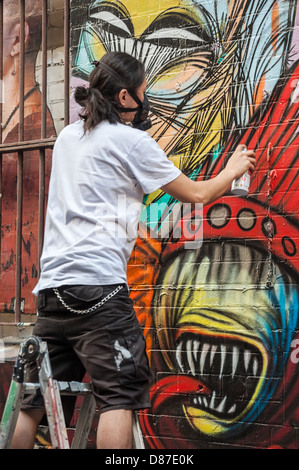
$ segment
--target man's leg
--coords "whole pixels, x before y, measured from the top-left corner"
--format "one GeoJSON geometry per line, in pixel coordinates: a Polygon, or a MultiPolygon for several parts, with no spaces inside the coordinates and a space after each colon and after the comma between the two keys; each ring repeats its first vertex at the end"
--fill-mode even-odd
{"type": "Polygon", "coordinates": [[[31,410],[29,411],[20,411],[17,422],[15,431],[12,442],[11,449],[33,449],[35,442],[35,438],[39,424],[45,412],[41,410],[31,410]]]}
{"type": "Polygon", "coordinates": [[[133,443],[132,434],[133,436],[132,427],[133,424],[132,419],[133,414],[131,410],[111,410],[101,414],[98,426],[97,437],[97,449],[131,449],[133,443]]]}

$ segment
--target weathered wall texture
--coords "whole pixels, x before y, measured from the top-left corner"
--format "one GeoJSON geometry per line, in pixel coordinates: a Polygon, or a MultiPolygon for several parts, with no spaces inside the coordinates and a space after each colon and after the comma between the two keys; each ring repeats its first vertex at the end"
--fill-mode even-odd
{"type": "MultiPolygon", "coordinates": [[[[24,153],[23,215],[22,226],[22,264],[21,283],[22,311],[28,314],[35,313],[35,300],[31,292],[37,281],[39,261],[38,256],[38,209],[39,187],[39,151],[24,153]]],[[[17,154],[6,154],[2,157],[1,216],[1,267],[0,290],[0,310],[13,318],[14,314],[16,267],[16,231],[17,209],[17,154]]],[[[25,43],[24,106],[24,135],[22,140],[37,140],[41,138],[42,101],[41,89],[42,77],[41,63],[42,59],[41,46],[42,2],[38,0],[27,0],[25,9],[26,27],[25,43]]],[[[20,24],[19,0],[3,0],[4,25],[3,42],[3,88],[2,111],[2,144],[9,144],[19,141],[19,121],[20,49],[18,39],[15,34],[15,25],[20,24]]],[[[64,73],[63,0],[49,0],[48,6],[47,101],[48,105],[47,128],[46,137],[56,136],[64,125],[64,73]]],[[[47,152],[46,178],[48,182],[51,165],[51,154],[47,152]]]]}
{"type": "MultiPolygon", "coordinates": [[[[255,150],[258,159],[257,168],[252,178],[249,198],[235,197],[229,194],[212,204],[182,221],[179,203],[160,192],[146,196],[140,222],[140,234],[128,268],[128,277],[137,313],[145,335],[153,374],[152,408],[139,416],[147,447],[164,449],[263,447],[298,448],[299,408],[298,366],[299,356],[298,312],[298,280],[299,268],[298,245],[299,119],[299,29],[297,0],[137,0],[72,0],[71,21],[72,87],[87,81],[92,61],[101,57],[106,51],[119,50],[130,52],[145,63],[153,124],[150,132],[173,161],[191,178],[204,179],[217,174],[236,145],[242,143],[255,150]],[[203,233],[203,244],[187,248],[185,242],[197,237],[197,233],[203,233]]],[[[58,0],[51,5],[51,35],[53,42],[48,59],[51,69],[48,101],[56,133],[63,127],[61,101],[62,53],[61,30],[62,3],[58,0]]],[[[6,391],[9,381],[8,368],[3,368],[2,384],[6,391]]],[[[71,120],[77,119],[78,110],[72,101],[71,120]]],[[[27,282],[24,296],[29,295],[31,284],[27,282]]],[[[2,226],[2,237],[8,229],[2,226]]],[[[0,389],[2,403],[5,395],[0,389]]]]}
{"type": "MultiPolygon", "coordinates": [[[[187,250],[177,231],[165,236],[171,227],[181,227],[177,203],[159,192],[146,197],[140,225],[140,236],[128,270],[133,299],[146,337],[154,378],[152,389],[152,409],[141,415],[141,426],[151,448],[268,447],[298,448],[298,314],[298,182],[299,36],[296,1],[251,0],[217,1],[208,0],[94,1],[72,0],[72,85],[88,80],[92,61],[99,58],[107,51],[119,50],[131,53],[145,63],[154,125],[150,132],[173,161],[191,178],[204,179],[219,172],[231,151],[239,142],[256,151],[258,162],[256,172],[252,177],[250,197],[246,199],[229,195],[203,209],[203,246],[187,250]],[[159,205],[154,221],[150,206],[159,205]],[[166,218],[173,208],[172,226],[166,218]]],[[[195,213],[190,230],[196,237],[195,213]]],[[[76,119],[77,109],[73,106],[71,118],[76,119]]]]}

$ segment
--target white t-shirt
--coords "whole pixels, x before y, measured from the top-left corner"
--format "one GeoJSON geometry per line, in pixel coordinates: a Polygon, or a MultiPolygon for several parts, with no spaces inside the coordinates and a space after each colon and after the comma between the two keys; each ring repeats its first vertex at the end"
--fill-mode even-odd
{"type": "Polygon", "coordinates": [[[46,288],[77,284],[90,285],[113,284],[126,282],[127,263],[136,241],[139,219],[143,197],[177,178],[182,173],[166,156],[159,146],[147,133],[122,124],[111,124],[106,121],[99,124],[92,132],[84,134],[82,121],[77,121],[63,129],[59,135],[54,147],[45,230],[44,245],[41,260],[41,275],[38,283],[33,291],[34,295],[46,288]]]}

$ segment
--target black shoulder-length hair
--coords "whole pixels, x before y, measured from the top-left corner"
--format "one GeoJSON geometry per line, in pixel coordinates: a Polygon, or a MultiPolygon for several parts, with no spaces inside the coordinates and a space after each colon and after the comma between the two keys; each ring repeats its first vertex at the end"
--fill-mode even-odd
{"type": "Polygon", "coordinates": [[[84,109],[79,115],[84,121],[84,131],[90,131],[96,127],[102,121],[107,120],[111,123],[120,122],[118,102],[117,101],[117,95],[123,88],[135,91],[143,83],[145,76],[145,72],[144,65],[131,55],[123,52],[109,52],[102,57],[99,62],[95,62],[95,67],[90,75],[88,88],[81,86],[77,87],[74,94],[75,101],[84,109]]]}

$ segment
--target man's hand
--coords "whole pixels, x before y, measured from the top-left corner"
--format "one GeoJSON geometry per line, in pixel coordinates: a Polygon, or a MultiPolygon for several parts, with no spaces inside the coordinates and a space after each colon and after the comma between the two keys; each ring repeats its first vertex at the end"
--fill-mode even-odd
{"type": "Polygon", "coordinates": [[[247,150],[245,145],[239,145],[230,158],[226,166],[226,170],[236,174],[233,179],[241,177],[248,169],[251,173],[254,169],[256,164],[255,152],[251,150],[247,150]]]}

